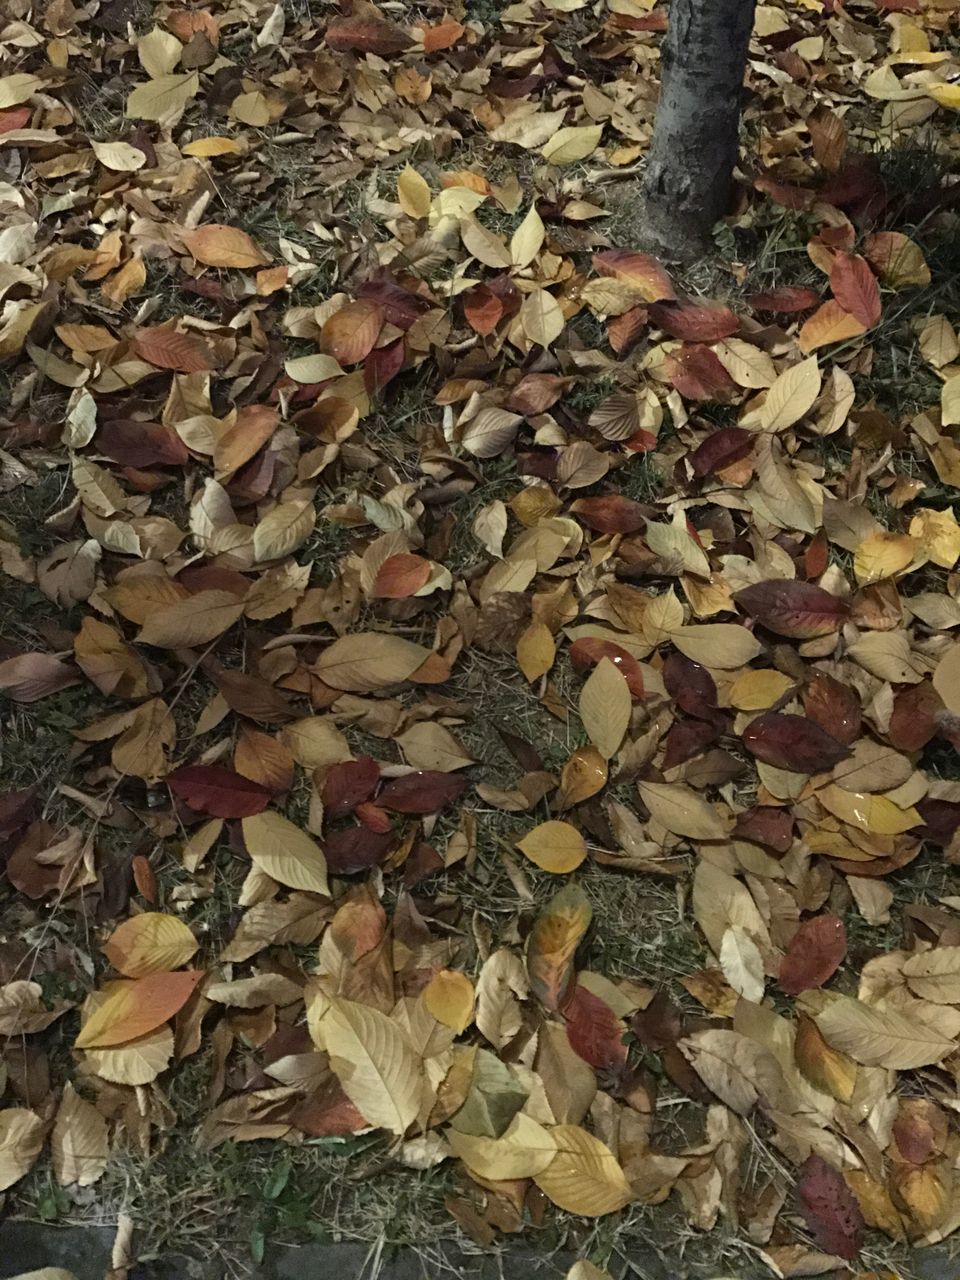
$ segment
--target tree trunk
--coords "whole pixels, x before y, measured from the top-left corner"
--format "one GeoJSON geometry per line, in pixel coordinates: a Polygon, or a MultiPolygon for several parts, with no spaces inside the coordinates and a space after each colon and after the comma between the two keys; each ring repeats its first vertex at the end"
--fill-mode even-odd
{"type": "Polygon", "coordinates": [[[692,259],[710,248],[711,227],[729,211],[733,171],[737,156],[741,94],[756,0],[670,0],[667,31],[662,47],[662,76],[660,96],[644,182],[644,231],[647,247],[672,260],[692,259]]]}

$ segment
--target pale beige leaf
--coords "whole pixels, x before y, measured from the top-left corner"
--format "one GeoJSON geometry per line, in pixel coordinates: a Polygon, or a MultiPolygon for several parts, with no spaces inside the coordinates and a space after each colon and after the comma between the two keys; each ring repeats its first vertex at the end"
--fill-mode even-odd
{"type": "Polygon", "coordinates": [[[302,500],[279,503],[255,527],[253,533],[253,549],[256,562],[262,563],[284,557],[300,546],[311,535],[316,523],[316,513],[312,500],[302,500]]]}
{"type": "Polygon", "coordinates": [[[105,1170],[109,1155],[108,1127],[106,1119],[94,1105],[77,1094],[72,1084],[68,1082],[64,1089],[51,1137],[51,1151],[54,1173],[60,1185],[90,1186],[99,1180],[105,1170]]]}
{"type": "Polygon", "coordinates": [[[634,1198],[624,1171],[611,1150],[601,1141],[578,1125],[556,1125],[550,1132],[557,1146],[557,1154],[545,1170],[535,1176],[536,1185],[557,1206],[578,1216],[597,1217],[620,1210],[634,1198]]]}
{"type": "Polygon", "coordinates": [[[252,861],[258,868],[277,882],[290,888],[328,895],[326,860],[321,849],[312,838],[283,815],[273,810],[266,811],[242,820],[244,844],[252,861]]]}
{"type": "Polygon", "coordinates": [[[370,692],[404,682],[430,657],[431,650],[397,636],[384,633],[369,632],[355,634],[338,639],[326,647],[312,667],[323,682],[333,688],[357,693],[370,692]]]}
{"type": "Polygon", "coordinates": [[[614,756],[619,748],[630,721],[631,713],[631,695],[623,675],[614,663],[604,656],[596,666],[582,688],[579,701],[579,713],[587,734],[604,758],[608,760],[614,756]]]}
{"type": "Polygon", "coordinates": [[[746,665],[762,651],[762,645],[755,635],[745,627],[730,623],[689,624],[671,633],[670,638],[675,647],[688,658],[710,668],[722,670],[734,670],[746,665]]]}
{"type": "Polygon", "coordinates": [[[517,661],[521,671],[527,680],[533,682],[548,672],[553,665],[556,653],[556,645],[550,629],[543,622],[533,621],[519,636],[516,649],[517,661]]]}
{"type": "Polygon", "coordinates": [[[85,1061],[99,1077],[113,1083],[128,1086],[141,1086],[151,1083],[168,1067],[174,1053],[174,1035],[171,1027],[165,1025],[152,1032],[116,1047],[89,1049],[85,1050],[85,1061]]]}
{"type": "Polygon", "coordinates": [[[565,323],[563,313],[556,299],[546,290],[538,289],[528,294],[520,308],[519,319],[524,332],[530,341],[544,347],[549,347],[560,335],[563,331],[565,323]]]}
{"type": "Polygon", "coordinates": [[[504,240],[480,224],[472,214],[460,219],[460,228],[461,238],[468,253],[485,265],[491,268],[501,270],[509,268],[512,264],[510,252],[504,240]]]}
{"type": "Polygon", "coordinates": [[[688,786],[680,783],[660,783],[640,781],[638,787],[641,799],[653,818],[669,831],[677,835],[699,840],[718,840],[726,838],[729,828],[713,805],[688,786]]]}
{"type": "Polygon", "coordinates": [[[484,963],[476,985],[476,1027],[494,1048],[501,1049],[513,1039],[522,1026],[523,1018],[520,1003],[529,997],[529,982],[524,964],[517,954],[506,949],[496,950],[484,963]]]}
{"type": "Polygon", "coordinates": [[[929,660],[915,651],[905,630],[864,632],[848,649],[850,655],[858,664],[877,678],[895,683],[918,683],[930,670],[929,660]]]}
{"type": "Polygon", "coordinates": [[[678,1042],[680,1049],[711,1091],[736,1113],[746,1116],[759,1099],[774,1103],[783,1089],[782,1072],[771,1052],[755,1041],[735,1031],[723,1029],[700,1031],[678,1042]]]}
{"type": "Polygon", "coordinates": [[[714,953],[719,956],[726,931],[735,928],[766,944],[769,940],[767,926],[752,896],[746,886],[734,876],[703,858],[697,865],[693,886],[693,909],[696,920],[714,953]]]}
{"type": "Polygon", "coordinates": [[[903,962],[902,971],[906,978],[908,987],[918,998],[938,1004],[960,1004],[960,946],[940,946],[912,956],[903,962]]]}
{"type": "Polygon", "coordinates": [[[334,378],[345,376],[345,372],[338,362],[333,356],[322,353],[316,353],[309,355],[292,358],[285,362],[284,369],[288,377],[299,383],[308,384],[321,383],[334,378]]]}
{"type": "Polygon", "coordinates": [[[523,420],[521,415],[510,412],[496,406],[487,405],[481,408],[477,413],[464,427],[461,438],[461,443],[465,449],[476,457],[485,458],[499,456],[515,438],[520,424],[523,420]]]}
{"type": "Polygon", "coordinates": [[[91,147],[100,163],[110,170],[118,172],[133,172],[143,168],[146,163],[146,156],[143,151],[124,141],[98,142],[91,140],[91,147]]]}
{"type": "Polygon", "coordinates": [[[262,972],[248,978],[212,983],[205,989],[204,994],[208,1000],[232,1007],[248,1009],[271,1005],[286,1006],[303,999],[303,987],[280,973],[262,972]]]}
{"type": "Polygon", "coordinates": [[[408,764],[417,769],[451,772],[468,766],[474,762],[451,732],[443,726],[433,721],[419,721],[396,738],[408,764]]]}
{"type": "Polygon", "coordinates": [[[199,591],[187,599],[155,610],[145,621],[137,638],[139,642],[161,648],[191,648],[206,645],[223,634],[240,619],[244,610],[244,602],[231,592],[219,590],[199,591]]]}
{"type": "Polygon", "coordinates": [[[549,1166],[557,1152],[557,1145],[552,1133],[523,1112],[519,1112],[500,1138],[470,1135],[451,1129],[447,1130],[446,1137],[452,1150],[467,1166],[469,1170],[480,1177],[494,1181],[506,1181],[536,1176],[549,1166]]]}
{"type": "Polygon", "coordinates": [[[956,642],[943,653],[933,674],[933,685],[948,709],[955,714],[960,715],[960,643],[956,642]]]}
{"type": "Polygon", "coordinates": [[[764,402],[759,411],[759,422],[762,429],[771,432],[784,430],[801,420],[812,407],[820,393],[821,385],[821,376],[816,356],[811,356],[785,370],[768,389],[764,402]]]}
{"type": "Polygon", "coordinates": [[[173,34],[156,26],[137,41],[137,53],[141,66],[154,81],[173,72],[180,61],[183,51],[183,44],[173,34]]]}
{"type": "Polygon", "coordinates": [[[728,338],[716,344],[713,348],[715,354],[728,373],[738,385],[745,388],[760,389],[770,387],[777,378],[776,368],[770,355],[761,348],[738,338],[728,338]]]}
{"type": "Polygon", "coordinates": [[[939,1033],[927,1024],[894,1009],[879,1009],[849,996],[835,996],[815,1018],[819,1030],[828,1043],[862,1065],[883,1067],[895,1070],[909,1070],[939,1062],[956,1048],[953,1037],[939,1033]]]}
{"type": "Polygon", "coordinates": [[[422,1096],[423,1064],[400,1026],[380,1010],[349,1000],[333,997],[319,1024],[322,1046],[329,1055],[330,1064],[346,1094],[370,1125],[402,1135],[419,1114],[422,1096]]]}
{"type": "Polygon", "coordinates": [[[163,913],[147,912],[130,918],[117,927],[103,946],[104,953],[113,966],[126,977],[137,978],[150,973],[173,970],[186,964],[196,952],[199,944],[188,926],[177,917],[163,913]]]}
{"type": "Polygon", "coordinates": [[[749,933],[741,927],[733,925],[724,930],[719,951],[720,967],[730,986],[747,1001],[758,1003],[763,999],[765,986],[763,959],[755,942],[749,933]]]}
{"type": "Polygon", "coordinates": [[[4,1191],[25,1175],[33,1165],[41,1150],[45,1129],[44,1121],[32,1111],[19,1107],[0,1110],[0,1191],[4,1191]]]}
{"type": "Polygon", "coordinates": [[[135,87],[126,100],[126,115],[132,118],[160,122],[177,116],[196,95],[199,90],[199,77],[195,71],[182,74],[167,74],[135,87]]]}
{"type": "Polygon", "coordinates": [[[331,717],[309,716],[283,726],[278,735],[279,740],[287,749],[298,764],[310,770],[353,759],[348,742],[331,717]]]}

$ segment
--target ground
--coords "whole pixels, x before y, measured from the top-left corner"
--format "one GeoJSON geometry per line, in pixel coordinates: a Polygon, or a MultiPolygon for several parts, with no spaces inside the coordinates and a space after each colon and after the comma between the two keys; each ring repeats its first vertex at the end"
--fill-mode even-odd
{"type": "MultiPolygon", "coordinates": [[[[364,1244],[378,1259],[408,1246],[431,1267],[451,1240],[476,1249],[449,1213],[452,1200],[477,1200],[477,1187],[452,1160],[420,1172],[401,1164],[382,1133],[197,1145],[209,1108],[215,1048],[207,1043],[139,1099],[152,1112],[149,1139],[115,1150],[102,1178],[88,1189],[60,1185],[46,1156],[6,1196],[9,1216],[54,1225],[111,1226],[122,1212],[133,1218],[140,1264],[179,1255],[238,1266],[261,1262],[276,1245],[307,1242],[364,1244]]],[[[285,243],[301,247],[315,267],[285,295],[286,306],[313,306],[364,279],[362,256],[393,241],[380,205],[394,202],[398,173],[409,162],[436,188],[439,173],[464,169],[501,183],[514,173],[525,195],[513,212],[486,206],[477,216],[497,235],[512,236],[533,194],[594,199],[606,214],[570,246],[578,266],[603,245],[631,248],[639,241],[635,177],[594,180],[591,158],[559,174],[534,154],[491,142],[480,128],[469,128],[439,156],[428,142],[359,164],[327,186],[311,140],[277,141],[287,125],[257,126],[252,179],[213,183],[215,220],[243,229],[277,261],[285,243]]],[[[851,114],[887,198],[879,224],[911,235],[930,266],[931,284],[889,296],[872,337],[872,364],[857,371],[857,403],[901,423],[938,400],[941,381],[919,351],[916,325],[934,313],[960,319],[960,239],[931,196],[957,191],[956,139],[940,116],[908,135],[887,136],[877,126],[877,105],[860,93],[851,114]]],[[[685,848],[679,875],[619,872],[590,859],[578,874],[595,919],[578,958],[579,967],[665,991],[691,1017],[704,1012],[679,980],[708,964],[709,954],[689,901],[694,854],[685,848]]],[[[514,644],[467,648],[443,690],[458,740],[477,765],[471,776],[497,788],[514,787],[520,768],[500,730],[533,744],[545,769],[556,773],[586,737],[575,715],[554,715],[518,669],[514,644]]],[[[746,1275],[758,1268],[758,1245],[723,1228],[706,1235],[690,1226],[675,1196],[667,1205],[636,1205],[592,1222],[553,1209],[521,1238],[543,1256],[584,1257],[618,1275],[624,1260],[654,1251],[675,1273],[746,1275]]],[[[431,892],[449,902],[459,968],[475,972],[480,938],[488,948],[519,943],[555,886],[552,876],[519,859],[512,845],[531,817],[476,800],[477,858],[470,871],[452,867],[431,892]]],[[[0,795],[34,785],[53,829],[85,818],[81,802],[54,789],[65,780],[87,793],[102,782],[73,732],[117,707],[87,681],[34,702],[0,702],[0,795]]],[[[816,218],[750,192],[748,209],[717,230],[718,255],[674,275],[679,290],[742,309],[749,295],[793,285],[824,290],[824,277],[806,253],[816,218]]],[[[24,976],[22,943],[45,994],[81,1001],[108,968],[92,943],[105,937],[106,911],[79,894],[42,910],[4,885],[4,980],[24,976]]],[[[845,925],[849,949],[834,988],[853,995],[864,962],[913,941],[907,907],[960,894],[960,878],[932,846],[885,881],[895,896],[888,925],[868,925],[848,896],[832,899],[845,925]]],[[[381,468],[387,459],[398,480],[424,483],[422,444],[438,426],[437,394],[451,372],[452,356],[444,369],[432,360],[401,374],[382,396],[362,431],[381,468]]],[[[2,518],[24,556],[43,557],[64,538],[55,517],[73,497],[57,444],[44,439],[25,455],[35,465],[26,482],[4,481],[2,518]]],[[[515,459],[468,458],[473,484],[444,509],[454,522],[439,560],[470,583],[488,566],[472,522],[491,502],[509,502],[521,488],[515,459]]],[[[68,650],[88,605],[58,606],[33,584],[5,578],[0,653],[68,650]]],[[[323,477],[316,493],[318,528],[298,554],[317,584],[330,581],[346,555],[367,545],[370,530],[327,518],[327,509],[356,501],[357,475],[345,468],[323,477]]],[[[225,842],[203,869],[211,892],[183,910],[208,959],[215,957],[235,931],[246,865],[225,842]]],[[[666,424],[653,452],[633,454],[614,475],[618,492],[664,510],[684,447],[666,424]]],[[[111,135],[139,70],[125,63],[108,79],[96,65],[82,71],[74,105],[84,132],[111,135]]],[[[640,1064],[658,1076],[655,1134],[671,1151],[701,1140],[703,1114],[664,1076],[656,1054],[639,1052],[640,1064]]],[[[185,293],[177,260],[156,256],[147,261],[152,326],[185,315],[220,320],[217,301],[185,293]]],[[[174,708],[190,762],[217,743],[218,731],[194,732],[216,686],[194,665],[174,708]]],[[[900,432],[881,472],[918,479],[917,503],[940,508],[957,496],[900,432]]],[[[764,1118],[751,1123],[744,1185],[757,1191],[796,1172],[771,1145],[764,1118]]],[[[14,363],[2,374],[20,419],[61,421],[65,396],[48,382],[23,388],[14,363]]],[[[845,433],[802,441],[803,454],[830,483],[850,473],[864,450],[845,433]]],[[[578,424],[621,383],[620,367],[581,374],[563,404],[578,424]]],[[[152,846],[138,833],[168,905],[190,881],[170,840],[152,846]]],[[[493,6],[479,2],[462,14],[487,48],[502,35],[505,49],[524,47],[522,36],[493,6]]],[[[911,1250],[872,1232],[861,1256],[862,1269],[912,1275],[911,1250]]],[[[71,1073],[76,1024],[61,1020],[42,1034],[46,1066],[53,1081],[71,1073]]],[[[586,9],[546,17],[558,48],[571,51],[596,25],[586,9]]],[[[916,763],[932,779],[960,779],[955,747],[935,738],[916,763]]],[[[766,99],[757,87],[744,116],[745,172],[760,153],[766,99]]],[[[550,676],[557,703],[570,712],[582,680],[562,652],[550,676]]],[[[251,133],[193,103],[184,120],[192,135],[251,133]]],[[[586,352],[605,343],[604,322],[583,310],[572,322],[575,346],[586,352]]],[[[99,832],[102,864],[119,866],[129,854],[129,833],[106,825],[99,832]]],[[[350,749],[401,765],[397,745],[348,728],[350,749]]],[[[867,484],[865,502],[889,529],[902,528],[905,514],[887,503],[888,488],[867,484]]],[[[158,495],[152,509],[186,526],[187,492],[178,484],[158,495]]],[[[260,1069],[254,1048],[239,1041],[230,1072],[234,1085],[260,1069]]],[[[696,410],[711,427],[734,425],[740,406],[704,402],[696,410]]],[[[285,802],[290,816],[305,821],[310,795],[307,782],[285,802]]],[[[429,644],[433,617],[412,615],[405,634],[429,644]]],[[[242,60],[250,41],[233,28],[220,53],[242,60]]],[[[430,838],[440,848],[456,827],[460,814],[442,815],[430,838]]],[[[408,25],[424,20],[420,9],[392,4],[389,16],[408,25]]],[[[154,16],[132,5],[125,17],[141,37],[154,16]]],[[[313,342],[281,339],[284,359],[314,351],[313,342]]],[[[288,6],[288,30],[309,24],[309,7],[288,6]]],[[[633,779],[611,787],[607,797],[634,804],[633,779]]],[[[145,788],[127,776],[119,794],[139,806],[145,788]]],[[[384,903],[394,906],[399,885],[386,879],[384,903]]],[[[944,50],[957,50],[956,29],[942,32],[944,50]]],[[[316,948],[293,952],[308,972],[316,948]]],[[[422,691],[397,694],[409,707],[422,691]]],[[[578,497],[608,491],[599,483],[578,497]]]]}

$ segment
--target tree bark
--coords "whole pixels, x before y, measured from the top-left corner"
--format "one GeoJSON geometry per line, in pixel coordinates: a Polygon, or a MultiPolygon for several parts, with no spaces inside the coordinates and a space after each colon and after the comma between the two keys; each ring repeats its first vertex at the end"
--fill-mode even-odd
{"type": "Polygon", "coordinates": [[[710,229],[729,210],[733,171],[737,157],[741,94],[756,0],[670,0],[668,26],[661,50],[662,68],[661,90],[643,189],[645,211],[644,230],[647,247],[675,261],[697,257],[710,247],[710,229]]]}

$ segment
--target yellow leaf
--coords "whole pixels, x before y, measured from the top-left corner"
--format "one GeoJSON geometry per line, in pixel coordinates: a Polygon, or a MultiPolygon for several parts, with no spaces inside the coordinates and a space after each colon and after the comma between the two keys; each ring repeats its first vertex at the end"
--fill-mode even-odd
{"type": "Polygon", "coordinates": [[[553,665],[556,649],[554,638],[548,627],[543,622],[532,622],[518,638],[516,651],[518,664],[525,678],[532,682],[544,675],[553,665]]]}
{"type": "Polygon", "coordinates": [[[233,155],[242,153],[243,147],[236,139],[222,136],[210,136],[193,140],[182,147],[183,154],[198,158],[210,158],[225,155],[233,155]]]}
{"type": "Polygon", "coordinates": [[[940,567],[952,569],[960,558],[960,526],[952,509],[940,511],[921,507],[915,511],[909,527],[909,535],[918,546],[919,551],[940,567]]]}
{"type": "Polygon", "coordinates": [[[937,946],[928,951],[910,956],[903,964],[902,971],[912,993],[921,999],[940,1004],[960,1004],[960,946],[937,946]]]}
{"type": "Polygon", "coordinates": [[[605,656],[596,666],[582,688],[579,703],[579,714],[589,737],[603,757],[609,760],[619,749],[631,717],[631,698],[629,689],[621,671],[605,656]]]}
{"type": "Polygon", "coordinates": [[[68,1082],[64,1090],[51,1137],[51,1153],[55,1175],[60,1186],[74,1185],[85,1187],[94,1184],[105,1171],[109,1154],[108,1131],[106,1119],[95,1106],[76,1093],[72,1084],[68,1082]]]}
{"type": "Polygon", "coordinates": [[[282,502],[272,509],[255,527],[253,533],[253,549],[255,560],[260,563],[282,558],[300,546],[314,530],[316,523],[316,513],[312,500],[306,499],[298,501],[282,502]]]}
{"type": "Polygon", "coordinates": [[[159,122],[173,118],[182,112],[199,91],[199,76],[195,71],[182,74],[167,74],[135,87],[127,99],[125,111],[128,117],[159,122]]]}
{"type": "Polygon", "coordinates": [[[552,1133],[523,1112],[518,1112],[500,1138],[465,1134],[453,1129],[447,1129],[446,1138],[455,1155],[461,1159],[471,1172],[482,1178],[494,1181],[508,1181],[535,1176],[547,1168],[557,1154],[557,1146],[552,1133]]]}
{"type": "Polygon", "coordinates": [[[587,855],[587,847],[582,835],[570,824],[562,821],[550,820],[540,824],[515,843],[531,861],[544,870],[556,874],[568,874],[581,865],[587,855]]]}
{"type": "Polygon", "coordinates": [[[771,432],[779,432],[799,422],[812,407],[821,390],[821,376],[816,356],[811,356],[782,372],[767,392],[759,413],[759,422],[762,429],[771,432]]]}
{"type": "Polygon", "coordinates": [[[345,999],[333,998],[324,1012],[317,1029],[331,1066],[346,1094],[370,1125],[402,1135],[420,1112],[422,1094],[423,1066],[410,1041],[398,1024],[379,1010],[345,999]]]}
{"type": "Polygon", "coordinates": [[[603,132],[603,125],[589,125],[568,127],[557,130],[541,148],[541,154],[548,163],[561,167],[584,159],[594,151],[599,143],[603,132]]]}
{"type": "Polygon", "coordinates": [[[468,977],[462,972],[445,969],[437,972],[424,989],[423,996],[427,1008],[437,1021],[450,1028],[457,1034],[461,1034],[473,1019],[475,993],[473,985],[468,977]]]}
{"type": "Polygon", "coordinates": [[[42,1148],[46,1127],[40,1117],[28,1109],[17,1107],[0,1110],[0,1191],[4,1191],[25,1175],[34,1164],[42,1148]]]}
{"type": "Polygon", "coordinates": [[[183,52],[183,44],[171,33],[156,26],[137,41],[137,54],[142,67],[153,80],[170,75],[179,63],[183,52]]]}
{"type": "Polygon", "coordinates": [[[955,1049],[954,1036],[938,1032],[925,1022],[892,1008],[882,1009],[866,1004],[856,998],[836,995],[814,1019],[827,1043],[865,1066],[877,1066],[897,1070],[908,1070],[939,1062],[955,1049]]]}
{"type": "Polygon", "coordinates": [[[729,832],[728,824],[723,821],[715,808],[689,786],[678,783],[660,783],[640,781],[638,787],[641,799],[653,818],[672,833],[694,839],[710,840],[725,839],[729,832]]]}
{"type": "Polygon", "coordinates": [[[849,825],[868,833],[880,835],[892,835],[899,834],[922,824],[921,816],[915,808],[901,808],[882,795],[847,792],[838,786],[831,784],[818,790],[816,794],[822,805],[831,813],[849,825]]]}
{"type": "Polygon", "coordinates": [[[534,202],[511,238],[510,245],[510,253],[513,265],[519,268],[525,268],[535,259],[543,244],[545,237],[545,228],[534,202]]]}
{"type": "Polygon", "coordinates": [[[858,1071],[856,1064],[845,1054],[841,1053],[827,1044],[813,1019],[799,1015],[794,1046],[794,1056],[801,1075],[816,1088],[842,1102],[849,1102],[856,1086],[858,1071]]]}
{"type": "Polygon", "coordinates": [[[101,994],[102,998],[88,1006],[88,1015],[75,1042],[77,1048],[111,1047],[147,1035],[176,1014],[185,1003],[203,976],[203,971],[181,971],[154,973],[135,980],[120,980],[108,983],[101,994]]]}
{"type": "Polygon", "coordinates": [[[857,547],[854,557],[854,571],[858,582],[862,585],[893,577],[911,564],[914,558],[916,548],[913,539],[908,535],[883,531],[865,538],[857,547]]]}
{"type": "Polygon", "coordinates": [[[537,916],[527,944],[527,970],[533,992],[545,1007],[552,1010],[561,1008],[570,992],[574,978],[573,960],[577,947],[589,927],[592,917],[592,909],[580,885],[569,883],[553,896],[537,916]]]}
{"type": "Polygon", "coordinates": [[[519,319],[524,332],[530,341],[546,348],[557,339],[563,331],[564,323],[563,313],[556,299],[546,290],[538,289],[528,294],[520,308],[519,319]]]}
{"type": "Polygon", "coordinates": [[[400,173],[397,183],[397,192],[398,202],[407,216],[418,219],[429,216],[431,201],[430,189],[424,178],[408,164],[400,173]]]}
{"type": "Polygon", "coordinates": [[[730,690],[729,697],[731,705],[738,710],[753,711],[770,708],[795,687],[796,681],[780,672],[770,669],[747,671],[737,678],[730,690]]]}
{"type": "Polygon", "coordinates": [[[186,249],[197,261],[205,265],[222,268],[249,269],[266,265],[271,261],[257,243],[246,233],[238,228],[221,224],[208,224],[191,231],[181,232],[181,238],[186,249]]]}
{"type": "Polygon", "coordinates": [[[272,810],[266,810],[261,813],[242,820],[244,844],[253,863],[262,871],[281,884],[290,888],[328,895],[327,868],[323,852],[310,836],[281,814],[272,810]]]}
{"type": "Polygon", "coordinates": [[[579,1216],[595,1217],[620,1210],[633,1199],[633,1193],[622,1168],[609,1148],[602,1142],[578,1125],[557,1125],[550,1132],[557,1145],[557,1154],[545,1170],[533,1176],[536,1184],[557,1207],[579,1216]]]}
{"type": "Polygon", "coordinates": [[[960,111],[960,84],[944,82],[933,82],[923,85],[924,91],[940,105],[955,111],[960,111]]]}
{"type": "Polygon", "coordinates": [[[186,964],[198,950],[198,943],[189,927],[177,917],[161,913],[148,912],[130,918],[117,927],[102,948],[110,963],[126,977],[137,978],[152,973],[174,970],[186,964]]]}
{"type": "Polygon", "coordinates": [[[199,591],[184,601],[156,609],[145,621],[137,638],[138,642],[162,648],[191,648],[208,644],[224,633],[240,619],[244,610],[244,602],[231,592],[219,590],[199,591]]]}
{"type": "Polygon", "coordinates": [[[314,672],[324,683],[333,688],[353,692],[370,692],[406,681],[430,657],[431,651],[401,637],[382,633],[371,632],[355,634],[336,640],[326,647],[313,665],[314,672]]]}
{"type": "Polygon", "coordinates": [[[293,358],[286,361],[284,367],[287,376],[298,382],[307,384],[324,382],[330,379],[345,376],[345,372],[335,357],[322,353],[293,358]]]}

